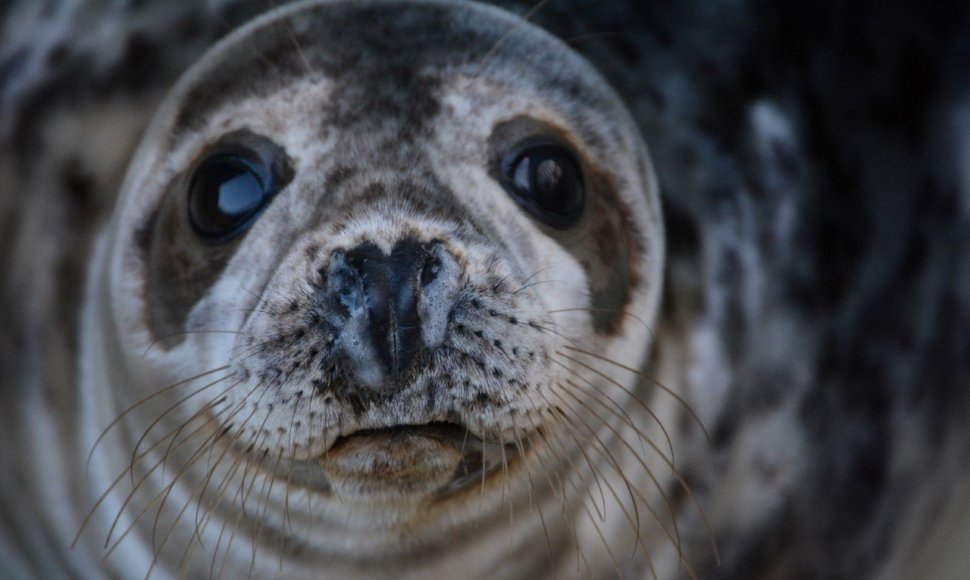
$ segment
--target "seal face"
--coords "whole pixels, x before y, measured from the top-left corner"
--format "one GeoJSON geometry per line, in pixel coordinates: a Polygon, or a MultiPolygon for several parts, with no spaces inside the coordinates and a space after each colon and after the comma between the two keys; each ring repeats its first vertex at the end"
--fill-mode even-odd
{"type": "MultiPolygon", "coordinates": [[[[270,13],[225,40],[182,79],[150,128],[125,182],[119,209],[101,245],[91,285],[97,304],[84,320],[95,363],[85,377],[91,412],[101,426],[132,403],[122,421],[143,439],[115,433],[97,449],[96,459],[108,472],[131,471],[127,512],[158,514],[129,523],[130,538],[107,532],[118,551],[149,549],[152,562],[212,574],[216,567],[274,573],[277,558],[256,558],[264,536],[278,538],[279,564],[292,574],[319,575],[322,560],[334,576],[409,571],[418,575],[454,571],[471,552],[480,574],[509,553],[508,533],[542,534],[538,519],[513,516],[534,501],[547,511],[590,485],[591,477],[576,466],[577,450],[615,430],[592,405],[628,401],[634,376],[590,371],[586,356],[641,362],[648,349],[647,324],[656,310],[663,253],[658,197],[646,150],[622,105],[596,72],[557,40],[498,10],[463,3],[386,1],[312,2],[270,13]],[[465,538],[462,549],[446,547],[453,533],[465,538]],[[184,519],[172,495],[197,513],[184,519]]],[[[585,533],[571,507],[536,546],[525,540],[514,551],[523,564],[506,576],[537,566],[561,568],[567,537],[585,533]]]]}

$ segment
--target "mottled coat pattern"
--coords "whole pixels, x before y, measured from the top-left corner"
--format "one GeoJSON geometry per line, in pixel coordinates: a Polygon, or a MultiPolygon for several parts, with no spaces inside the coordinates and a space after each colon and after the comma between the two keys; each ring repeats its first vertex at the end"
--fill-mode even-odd
{"type": "MultiPolygon", "coordinates": [[[[717,565],[690,502],[672,486],[689,559],[700,578],[926,578],[952,554],[934,525],[947,524],[966,487],[968,431],[966,385],[970,372],[970,116],[967,97],[967,15],[954,9],[832,3],[801,10],[763,2],[661,3],[553,0],[539,7],[531,20],[565,40],[592,62],[625,99],[648,143],[663,193],[668,255],[662,311],[649,372],[681,394],[711,433],[709,440],[681,408],[670,412],[677,462],[712,524],[721,554],[717,565]],[[922,553],[926,536],[939,552],[922,553]]],[[[67,550],[45,522],[58,522],[57,506],[78,500],[47,491],[34,478],[56,477],[23,451],[27,424],[53,422],[53,448],[70,438],[80,286],[94,232],[106,218],[133,150],[154,108],[180,73],[218,38],[268,7],[266,1],[180,4],[158,2],[16,3],[0,5],[0,351],[0,569],[14,577],[60,577],[94,566],[93,556],[67,550]]],[[[497,2],[522,15],[534,7],[526,2],[497,2]]],[[[199,121],[189,114],[179,121],[190,128],[199,121]]]]}

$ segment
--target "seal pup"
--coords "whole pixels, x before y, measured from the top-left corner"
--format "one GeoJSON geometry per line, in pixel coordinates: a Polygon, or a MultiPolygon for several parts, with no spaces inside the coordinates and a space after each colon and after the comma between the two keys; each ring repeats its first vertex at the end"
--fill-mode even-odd
{"type": "Polygon", "coordinates": [[[665,489],[674,472],[664,428],[633,392],[638,375],[600,361],[644,362],[661,287],[664,246],[656,179],[635,123],[603,77],[559,40],[494,7],[432,0],[337,1],[303,2],[270,12],[219,43],[180,80],[152,122],[128,171],[117,208],[94,253],[82,323],[80,448],[94,449],[88,460],[93,506],[76,540],[118,573],[302,577],[587,577],[633,570],[657,573],[653,544],[664,544],[667,568],[676,564],[677,528],[665,489]]]}
{"type": "MultiPolygon", "coordinates": [[[[967,279],[966,99],[962,17],[936,5],[899,10],[821,2],[804,12],[782,5],[731,3],[556,0],[542,3],[531,19],[580,51],[619,92],[646,135],[663,194],[667,248],[664,298],[647,370],[685,399],[709,427],[710,442],[676,401],[646,381],[638,392],[667,426],[680,470],[716,528],[721,560],[717,567],[701,523],[677,485],[667,486],[687,560],[700,578],[963,578],[960,524],[967,524],[965,497],[955,493],[967,480],[967,279]]],[[[0,6],[0,240],[0,464],[0,573],[5,577],[96,577],[124,567],[99,561],[110,546],[83,535],[73,551],[67,548],[96,496],[79,465],[90,449],[78,442],[75,365],[80,271],[87,268],[88,234],[114,196],[144,124],[181,71],[218,37],[272,1],[4,3],[0,6]]],[[[150,421],[129,422],[128,454],[150,421]]],[[[581,520],[542,510],[552,528],[581,520]]],[[[264,525],[259,559],[278,546],[264,525]]],[[[593,554],[598,533],[587,522],[584,549],[593,554]]],[[[537,4],[507,0],[500,3],[523,15],[537,4]]],[[[670,540],[648,541],[657,565],[670,540]]],[[[643,558],[624,576],[650,575],[643,558]]],[[[612,511],[600,527],[626,520],[625,513],[612,511]]],[[[686,569],[668,574],[658,565],[659,577],[689,577],[686,569]]],[[[139,448],[165,435],[156,428],[139,448]]],[[[612,363],[597,361],[593,366],[619,373],[612,363]]],[[[615,548],[621,569],[630,561],[615,548]]],[[[163,570],[177,566],[166,553],[163,570]]],[[[173,457],[165,470],[185,465],[173,457]]],[[[209,547],[194,546],[193,560],[209,547]]]]}

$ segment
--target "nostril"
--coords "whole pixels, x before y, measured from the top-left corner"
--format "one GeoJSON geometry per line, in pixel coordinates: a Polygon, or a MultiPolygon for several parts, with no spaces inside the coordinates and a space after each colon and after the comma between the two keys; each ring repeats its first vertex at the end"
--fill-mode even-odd
{"type": "Polygon", "coordinates": [[[338,303],[350,313],[362,307],[364,295],[363,281],[358,271],[347,263],[346,256],[341,250],[333,255],[328,266],[326,274],[326,294],[336,299],[338,303]]]}
{"type": "Polygon", "coordinates": [[[426,263],[421,274],[421,282],[422,286],[427,286],[433,282],[441,272],[442,266],[440,259],[433,256],[426,263]]]}
{"type": "Polygon", "coordinates": [[[460,284],[460,267],[454,256],[443,243],[438,242],[432,245],[421,273],[421,293],[418,299],[417,310],[422,326],[422,340],[424,347],[429,350],[436,348],[444,342],[450,316],[460,284]]]}

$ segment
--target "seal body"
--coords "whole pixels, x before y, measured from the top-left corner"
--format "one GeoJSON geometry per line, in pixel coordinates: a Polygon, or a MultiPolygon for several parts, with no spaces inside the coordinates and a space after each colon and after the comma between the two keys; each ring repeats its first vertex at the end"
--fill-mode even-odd
{"type": "MultiPolygon", "coordinates": [[[[960,505],[967,438],[962,423],[968,301],[965,183],[939,161],[961,150],[961,99],[938,86],[878,123],[853,112],[880,109],[872,91],[896,96],[913,84],[892,56],[861,77],[836,33],[819,40],[807,19],[769,10],[688,6],[681,14],[621,1],[595,10],[581,2],[500,3],[520,17],[483,4],[387,1],[301,3],[269,11],[209,48],[218,36],[267,8],[256,2],[207,7],[141,4],[107,14],[96,7],[7,7],[0,72],[4,102],[3,207],[4,318],[3,457],[0,566],[13,577],[79,575],[358,577],[916,577],[960,568],[942,540],[924,553],[921,539],[944,508],[960,505]],[[93,249],[95,217],[114,205],[93,249]],[[48,26],[50,43],[36,43],[37,22],[48,26]],[[939,102],[937,120],[912,118],[939,102]],[[808,61],[817,73],[809,84],[798,73],[808,61]]],[[[909,37],[889,18],[875,53],[893,55],[896,44],[925,47],[913,61],[958,85],[948,40],[929,48],[909,37]]],[[[956,509],[942,523],[959,529],[963,519],[956,509]]],[[[926,12],[919,22],[961,21],[926,12]]]]}

